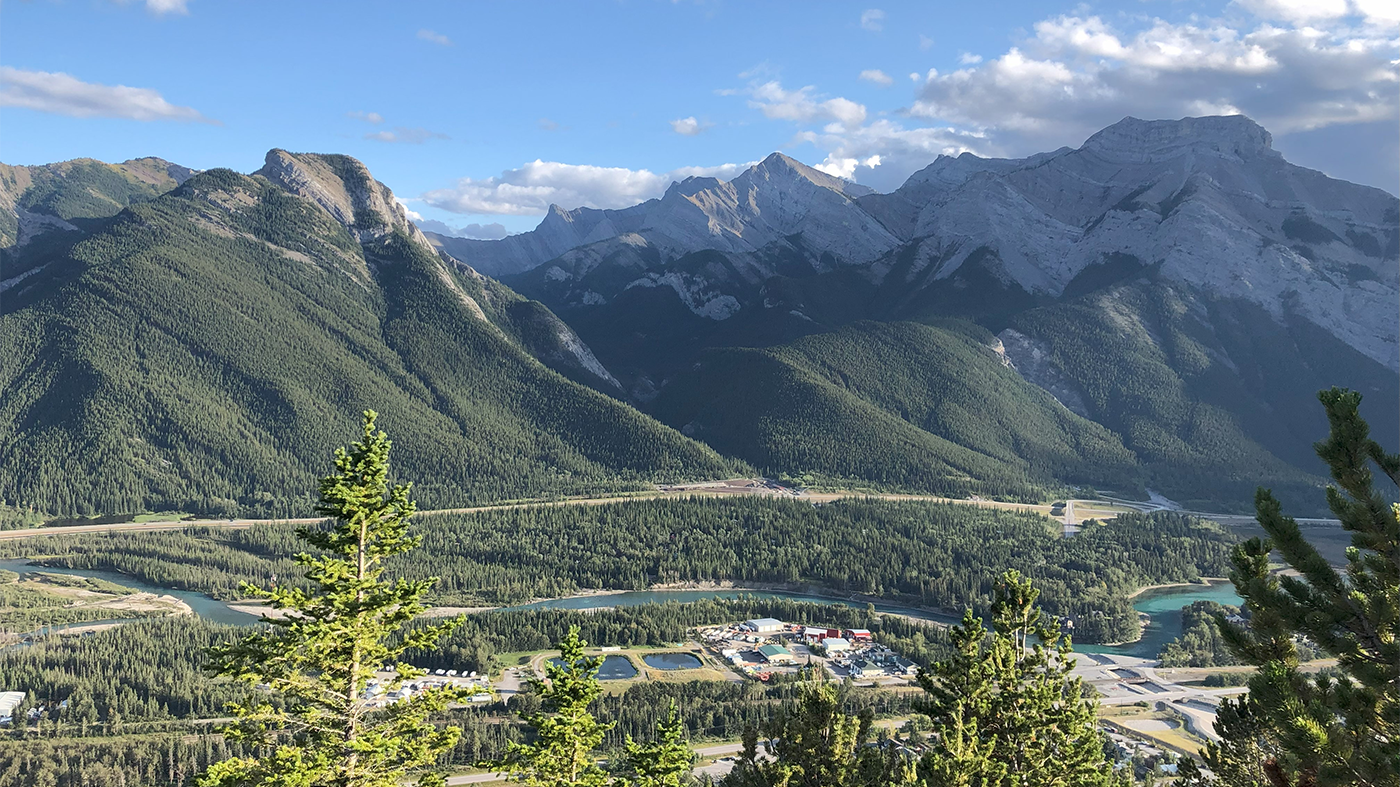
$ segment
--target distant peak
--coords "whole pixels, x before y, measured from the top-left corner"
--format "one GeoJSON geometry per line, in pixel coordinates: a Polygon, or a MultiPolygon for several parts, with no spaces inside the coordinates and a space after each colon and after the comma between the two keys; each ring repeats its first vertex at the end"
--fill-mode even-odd
{"type": "Polygon", "coordinates": [[[741,176],[757,176],[766,179],[804,179],[816,185],[854,197],[872,193],[873,190],[849,180],[831,175],[809,166],[779,152],[774,152],[741,176]]]}
{"type": "Polygon", "coordinates": [[[721,183],[719,179],[712,177],[692,176],[679,181],[673,181],[667,190],[666,196],[674,195],[684,197],[690,197],[701,192],[719,187],[721,183]]]}
{"type": "Polygon", "coordinates": [[[799,171],[804,170],[809,168],[805,165],[780,152],[773,152],[760,163],[766,167],[770,167],[785,166],[799,171]]]}
{"type": "Polygon", "coordinates": [[[1080,149],[1107,152],[1120,151],[1139,153],[1185,147],[1199,147],[1242,156],[1275,154],[1272,150],[1272,138],[1268,131],[1248,117],[1241,115],[1189,117],[1178,120],[1144,120],[1128,117],[1103,129],[1089,138],[1080,149]]]}

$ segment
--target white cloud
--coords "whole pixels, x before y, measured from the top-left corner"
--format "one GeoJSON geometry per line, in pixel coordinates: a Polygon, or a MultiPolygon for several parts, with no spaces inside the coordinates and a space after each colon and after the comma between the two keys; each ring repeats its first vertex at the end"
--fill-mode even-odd
{"type": "Polygon", "coordinates": [[[861,14],[860,21],[860,27],[868,31],[877,32],[883,30],[883,25],[885,17],[885,12],[880,9],[867,9],[861,14]]]}
{"type": "Polygon", "coordinates": [[[407,218],[415,223],[423,221],[423,216],[419,213],[415,211],[409,206],[408,201],[402,198],[395,196],[395,200],[404,211],[407,218]]]}
{"type": "MultiPolygon", "coordinates": [[[[1344,20],[1330,27],[1306,26],[1282,27],[1263,20],[1244,30],[1217,20],[1197,19],[1181,25],[1153,19],[1136,32],[1122,33],[1097,17],[1062,16],[1037,23],[1033,37],[994,60],[945,74],[931,71],[910,114],[991,131],[1004,147],[1021,154],[1080,142],[1089,134],[1128,115],[1149,118],[1245,113],[1277,134],[1341,125],[1399,118],[1400,42],[1390,31],[1371,27],[1369,16],[1359,26],[1344,20]]],[[[1271,0],[1270,9],[1284,8],[1298,20],[1336,11],[1325,3],[1271,0]]]]}
{"type": "Polygon", "coordinates": [[[898,121],[882,118],[856,129],[798,133],[797,140],[810,143],[827,153],[826,158],[817,168],[835,175],[855,180],[884,192],[896,188],[914,172],[926,166],[939,155],[958,155],[964,152],[985,154],[993,150],[985,135],[945,126],[908,128],[898,121]]]}
{"type": "Polygon", "coordinates": [[[964,52],[960,54],[959,59],[960,64],[965,65],[974,65],[982,62],[984,58],[980,55],[964,52]]]}
{"type": "Polygon", "coordinates": [[[436,32],[425,28],[419,30],[416,35],[418,39],[426,41],[443,46],[452,46],[453,43],[448,36],[436,32]]]}
{"type": "Polygon", "coordinates": [[[1348,15],[1348,5],[1346,0],[1236,0],[1237,4],[1260,18],[1295,23],[1302,23],[1339,18],[1348,15]]]}
{"type": "Polygon", "coordinates": [[[919,47],[921,51],[928,51],[934,44],[934,40],[926,35],[920,34],[919,39],[919,47]]]}
{"type": "Polygon", "coordinates": [[[874,155],[862,160],[855,158],[840,158],[831,156],[813,168],[831,175],[853,181],[858,166],[872,169],[881,165],[881,156],[874,155]]]}
{"type": "Polygon", "coordinates": [[[1400,22],[1400,5],[1393,0],[1352,0],[1352,5],[1356,8],[1357,12],[1371,22],[1381,24],[1392,24],[1400,22]]]}
{"type": "Polygon", "coordinates": [[[347,116],[353,118],[361,120],[371,124],[378,124],[383,121],[383,117],[379,113],[373,112],[368,112],[354,111],[347,113],[347,116]]]}
{"type": "Polygon", "coordinates": [[[793,121],[799,123],[834,122],[846,127],[857,127],[866,119],[866,108],[860,104],[841,97],[826,99],[814,93],[815,87],[806,86],[794,91],[785,90],[778,81],[774,80],[752,85],[742,92],[750,96],[749,107],[760,110],[767,118],[793,121]]]}
{"type": "Polygon", "coordinates": [[[448,135],[422,128],[410,128],[399,126],[390,131],[373,132],[365,135],[365,139],[389,143],[421,144],[432,139],[451,139],[448,135]]]}
{"type": "Polygon", "coordinates": [[[191,107],[171,105],[154,89],[103,85],[83,82],[67,74],[24,70],[0,65],[0,106],[20,107],[38,111],[75,117],[111,117],[145,121],[164,120],[215,123],[191,107]]]}
{"type": "Polygon", "coordinates": [[[877,69],[862,70],[859,74],[859,79],[883,86],[890,86],[895,81],[891,77],[881,70],[877,69]]]}
{"type": "Polygon", "coordinates": [[[569,164],[537,160],[518,168],[504,171],[499,176],[482,179],[463,178],[452,188],[433,190],[422,195],[423,201],[434,207],[454,213],[478,215],[543,215],[552,203],[565,207],[622,208],[662,195],[672,182],[693,176],[700,176],[730,179],[744,170],[750,164],[726,164],[715,167],[686,167],[659,174],[644,170],[569,164]]]}
{"type": "Polygon", "coordinates": [[[694,136],[703,132],[712,126],[710,123],[698,121],[694,116],[669,121],[674,132],[686,136],[694,136]]]}
{"type": "Polygon", "coordinates": [[[188,9],[187,7],[189,0],[145,0],[145,6],[148,11],[157,15],[174,14],[188,14],[188,9]]]}

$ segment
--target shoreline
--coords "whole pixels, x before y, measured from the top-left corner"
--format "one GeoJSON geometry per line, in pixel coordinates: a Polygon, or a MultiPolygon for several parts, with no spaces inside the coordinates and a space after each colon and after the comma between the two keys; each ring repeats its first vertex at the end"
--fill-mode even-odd
{"type": "MultiPolygon", "coordinates": [[[[960,615],[942,608],[926,608],[889,599],[866,596],[859,594],[838,595],[812,585],[801,585],[757,583],[737,584],[727,580],[716,581],[708,580],[652,584],[643,590],[590,589],[566,596],[533,599],[526,604],[493,608],[506,609],[553,601],[598,598],[630,593],[702,591],[715,591],[769,593],[797,597],[791,600],[819,604],[826,602],[844,605],[886,605],[898,610],[877,610],[876,614],[903,618],[917,623],[939,627],[949,627],[960,615]]],[[[576,611],[610,608],[604,605],[576,611]]]]}
{"type": "Polygon", "coordinates": [[[1219,584],[1229,583],[1230,579],[1221,577],[1201,577],[1202,582],[1180,582],[1143,586],[1126,597],[1130,601],[1142,595],[1154,591],[1182,587],[1196,587],[1209,588],[1219,584]]]}

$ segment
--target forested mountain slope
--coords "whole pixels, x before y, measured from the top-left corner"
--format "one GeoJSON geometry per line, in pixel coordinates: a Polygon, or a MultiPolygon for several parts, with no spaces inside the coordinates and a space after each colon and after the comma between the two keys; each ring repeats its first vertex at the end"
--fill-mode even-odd
{"type": "MultiPolygon", "coordinates": [[[[1256,485],[1276,486],[1289,503],[1316,510],[1323,469],[1310,448],[1321,427],[1312,395],[1336,384],[1361,390],[1377,433],[1393,443],[1400,431],[1394,404],[1400,392],[1400,200],[1384,191],[1340,181],[1290,163],[1272,148],[1270,133],[1247,118],[1234,116],[1158,121],[1126,119],[1092,136],[1082,145],[1015,160],[941,157],[889,195],[843,192],[839,181],[825,185],[821,201],[795,199],[760,216],[804,217],[789,236],[738,249],[726,237],[689,234],[692,245],[667,245],[662,200],[636,206],[653,224],[634,232],[599,220],[553,258],[535,257],[531,268],[504,280],[546,304],[576,329],[642,408],[681,379],[693,391],[715,348],[771,348],[863,320],[938,322],[954,317],[974,321],[1002,338],[1017,371],[1078,414],[1109,428],[1143,465],[1141,479],[1152,488],[1211,509],[1247,509],[1256,485]],[[805,228],[815,217],[852,231],[825,255],[805,228]],[[872,217],[898,242],[862,230],[872,217]]],[[[710,438],[730,434],[756,440],[752,409],[712,406],[705,421],[710,438]]],[[[774,470],[790,459],[815,462],[810,445],[800,453],[752,454],[774,470]]],[[[672,189],[710,195],[717,186],[681,183],[672,189]]],[[[871,480],[888,476],[887,469],[871,467],[871,480]]],[[[699,386],[724,389],[719,378],[699,386]]]]}
{"type": "Polygon", "coordinates": [[[971,323],[950,323],[941,328],[911,323],[858,322],[832,333],[807,336],[792,343],[765,349],[735,348],[710,350],[667,384],[650,408],[659,418],[727,453],[743,458],[764,469],[824,479],[859,480],[956,496],[975,495],[1039,499],[1059,482],[1098,484],[1140,490],[1142,483],[1135,457],[1110,430],[1074,414],[1042,390],[1020,378],[999,353],[1000,341],[971,323]]]}
{"type": "Polygon", "coordinates": [[[1317,391],[1337,384],[1363,393],[1363,410],[1378,440],[1393,446],[1400,435],[1400,378],[1302,316],[1289,311],[1279,322],[1259,306],[1236,299],[1218,298],[1157,276],[1143,276],[1079,297],[1020,313],[1000,335],[1010,358],[1026,376],[1054,390],[1069,405],[1116,432],[1144,463],[1148,482],[1174,499],[1199,510],[1246,510],[1258,485],[1272,487],[1281,499],[1319,513],[1320,464],[1311,445],[1328,428],[1316,398],[1317,391]]]}
{"type": "Polygon", "coordinates": [[[397,472],[417,482],[417,497],[425,506],[634,487],[647,480],[711,477],[736,471],[730,461],[620,402],[569,380],[542,364],[535,355],[604,388],[608,373],[548,310],[438,255],[407,220],[390,192],[352,158],[272,152],[255,177],[216,169],[194,176],[163,196],[136,202],[85,232],[64,233],[68,246],[46,254],[31,274],[5,292],[0,319],[0,498],[58,513],[118,512],[174,508],[212,513],[303,513],[329,451],[354,431],[359,411],[373,407],[398,440],[397,472]]]}

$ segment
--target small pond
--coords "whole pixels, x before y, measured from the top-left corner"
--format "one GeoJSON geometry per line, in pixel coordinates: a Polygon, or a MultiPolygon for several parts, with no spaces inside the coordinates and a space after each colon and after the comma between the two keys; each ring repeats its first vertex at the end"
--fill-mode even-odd
{"type": "MultiPolygon", "coordinates": [[[[633,663],[627,657],[619,655],[606,655],[597,675],[598,679],[602,681],[631,679],[638,675],[638,671],[633,663]]],[[[558,659],[550,659],[551,663],[557,665],[561,663],[558,659]]]]}
{"type": "Polygon", "coordinates": [[[702,667],[701,659],[690,653],[669,652],[650,654],[643,657],[644,663],[649,667],[660,670],[684,670],[702,667]]]}

